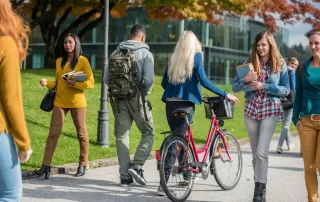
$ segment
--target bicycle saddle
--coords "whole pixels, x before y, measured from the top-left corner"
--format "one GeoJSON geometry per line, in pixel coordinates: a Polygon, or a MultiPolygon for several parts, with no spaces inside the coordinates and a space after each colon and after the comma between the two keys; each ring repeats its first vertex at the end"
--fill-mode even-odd
{"type": "Polygon", "coordinates": [[[173,116],[186,116],[190,114],[192,112],[193,108],[191,107],[182,107],[184,108],[179,108],[175,109],[172,113],[173,116]]]}

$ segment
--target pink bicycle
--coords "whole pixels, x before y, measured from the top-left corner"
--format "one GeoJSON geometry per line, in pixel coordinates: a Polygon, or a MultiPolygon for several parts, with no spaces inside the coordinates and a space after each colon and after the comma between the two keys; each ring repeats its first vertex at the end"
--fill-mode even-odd
{"type": "MultiPolygon", "coordinates": [[[[205,103],[206,117],[211,119],[211,123],[204,148],[198,150],[195,143],[192,132],[190,123],[188,121],[187,116],[190,112],[191,108],[184,108],[176,109],[173,113],[174,116],[178,116],[186,119],[187,125],[184,137],[171,135],[166,138],[162,146],[161,155],[159,149],[157,152],[158,168],[162,187],[164,192],[171,201],[179,202],[184,201],[188,198],[192,190],[195,178],[199,173],[203,179],[208,179],[209,173],[213,175],[218,184],[222,189],[227,190],[233,189],[238,183],[241,176],[243,164],[241,150],[238,141],[232,135],[221,128],[224,124],[223,119],[233,119],[233,104],[221,97],[204,97],[203,102],[205,103]],[[204,154],[201,161],[198,154],[204,154]]],[[[160,134],[171,134],[174,132],[170,131],[160,134]]]]}

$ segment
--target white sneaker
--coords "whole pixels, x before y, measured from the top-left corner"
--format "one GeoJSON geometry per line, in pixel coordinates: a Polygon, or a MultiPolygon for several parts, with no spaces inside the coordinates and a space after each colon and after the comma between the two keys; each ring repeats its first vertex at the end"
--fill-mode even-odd
{"type": "Polygon", "coordinates": [[[283,149],[279,146],[278,146],[276,151],[277,151],[278,154],[282,154],[283,153],[283,149]]]}
{"type": "Polygon", "coordinates": [[[162,185],[158,186],[157,195],[160,196],[165,196],[166,195],[163,190],[162,186],[160,186],[162,185]]]}
{"type": "MultiPolygon", "coordinates": [[[[161,185],[159,186],[158,187],[157,195],[160,196],[166,196],[166,195],[161,185]]],[[[172,190],[169,189],[171,194],[174,196],[176,196],[176,193],[172,190]]]]}
{"type": "Polygon", "coordinates": [[[292,151],[295,146],[294,144],[290,144],[289,146],[288,144],[288,151],[292,151]]]}

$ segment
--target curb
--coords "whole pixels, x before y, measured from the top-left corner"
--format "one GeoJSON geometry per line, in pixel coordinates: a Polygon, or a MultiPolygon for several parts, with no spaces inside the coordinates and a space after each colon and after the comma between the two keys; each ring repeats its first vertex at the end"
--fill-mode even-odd
{"type": "MultiPolygon", "coordinates": [[[[117,157],[113,157],[115,158],[101,159],[90,161],[89,161],[87,166],[86,169],[93,169],[103,167],[107,167],[111,166],[118,165],[118,161],[117,157]]],[[[77,163],[73,163],[71,164],[59,165],[51,167],[51,171],[50,175],[54,175],[61,174],[76,172],[79,164],[77,163]]],[[[40,176],[38,176],[32,171],[22,171],[22,180],[38,178],[40,176]]],[[[242,145],[249,143],[249,139],[248,138],[238,139],[239,144],[242,145]]],[[[156,157],[155,151],[152,151],[149,156],[147,160],[155,159],[156,157]]],[[[279,139],[279,133],[275,133],[271,140],[275,140],[279,139]]],[[[296,131],[291,131],[291,136],[298,136],[298,132],[296,131]]],[[[133,157],[133,155],[130,156],[133,157]]]]}

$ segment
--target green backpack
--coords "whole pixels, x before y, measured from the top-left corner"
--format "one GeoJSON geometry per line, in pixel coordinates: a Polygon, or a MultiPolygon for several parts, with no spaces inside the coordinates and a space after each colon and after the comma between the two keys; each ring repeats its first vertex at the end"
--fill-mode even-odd
{"type": "Polygon", "coordinates": [[[121,99],[131,99],[135,97],[138,91],[136,83],[137,71],[136,63],[134,55],[134,52],[126,49],[122,49],[114,54],[109,58],[109,94],[112,98],[121,99]]]}

